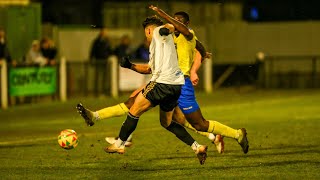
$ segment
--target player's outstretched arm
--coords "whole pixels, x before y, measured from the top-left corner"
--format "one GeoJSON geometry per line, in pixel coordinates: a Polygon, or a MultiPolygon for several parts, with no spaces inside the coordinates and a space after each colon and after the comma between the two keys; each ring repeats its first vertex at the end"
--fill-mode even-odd
{"type": "Polygon", "coordinates": [[[149,65],[147,64],[133,64],[131,68],[132,70],[142,74],[151,74],[151,69],[149,65]]]}
{"type": "Polygon", "coordinates": [[[188,39],[186,40],[191,40],[193,37],[193,35],[185,25],[180,22],[176,20],[172,17],[170,16],[161,9],[155,6],[151,5],[148,7],[153,10],[159,14],[159,16],[160,16],[165,19],[171,24],[181,33],[188,39]]]}
{"type": "Polygon", "coordinates": [[[124,68],[127,68],[142,74],[149,74],[151,73],[151,69],[148,64],[134,64],[130,62],[130,57],[128,56],[121,58],[120,62],[120,66],[124,68]]]}

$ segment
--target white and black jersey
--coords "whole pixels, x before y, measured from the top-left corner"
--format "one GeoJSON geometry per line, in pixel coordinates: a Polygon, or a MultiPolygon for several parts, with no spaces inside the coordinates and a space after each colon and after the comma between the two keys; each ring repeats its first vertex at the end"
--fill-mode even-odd
{"type": "Polygon", "coordinates": [[[154,29],[153,33],[153,37],[149,49],[150,53],[150,57],[149,66],[151,67],[152,73],[151,81],[159,83],[176,85],[180,85],[184,84],[184,77],[179,67],[176,49],[174,43],[173,34],[165,35],[161,36],[159,32],[160,28],[162,28],[165,26],[161,26],[154,29]]]}

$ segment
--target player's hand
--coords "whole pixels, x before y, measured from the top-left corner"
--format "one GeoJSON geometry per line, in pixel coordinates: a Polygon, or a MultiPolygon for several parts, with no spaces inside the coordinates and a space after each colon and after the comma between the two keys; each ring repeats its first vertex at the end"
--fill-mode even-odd
{"type": "Polygon", "coordinates": [[[197,73],[195,72],[190,72],[190,79],[192,83],[193,86],[197,86],[198,82],[199,82],[199,78],[197,73]]]}
{"type": "Polygon", "coordinates": [[[130,69],[132,65],[132,63],[130,61],[130,57],[128,56],[124,56],[126,57],[122,57],[120,61],[120,65],[121,67],[130,69]]]}
{"type": "Polygon", "coordinates": [[[159,10],[158,7],[151,5],[150,4],[149,8],[155,11],[158,11],[159,10]]]}

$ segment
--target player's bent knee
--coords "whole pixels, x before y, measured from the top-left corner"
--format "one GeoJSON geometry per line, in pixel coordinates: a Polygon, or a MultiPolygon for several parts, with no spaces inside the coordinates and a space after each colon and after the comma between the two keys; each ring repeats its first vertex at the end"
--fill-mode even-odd
{"type": "Polygon", "coordinates": [[[160,122],[161,126],[165,128],[166,128],[171,124],[171,120],[170,122],[166,119],[162,119],[161,117],[160,122]]]}
{"type": "Polygon", "coordinates": [[[177,123],[183,125],[186,121],[187,120],[183,117],[178,117],[174,116],[172,120],[177,123]]]}
{"type": "Polygon", "coordinates": [[[206,132],[208,128],[206,126],[204,123],[196,123],[191,125],[198,131],[206,132]]]}
{"type": "Polygon", "coordinates": [[[191,125],[198,131],[201,131],[202,129],[201,125],[199,124],[195,124],[191,125]]]}
{"type": "Polygon", "coordinates": [[[126,101],[124,103],[128,109],[130,109],[134,103],[135,99],[136,98],[131,97],[126,101]]]}

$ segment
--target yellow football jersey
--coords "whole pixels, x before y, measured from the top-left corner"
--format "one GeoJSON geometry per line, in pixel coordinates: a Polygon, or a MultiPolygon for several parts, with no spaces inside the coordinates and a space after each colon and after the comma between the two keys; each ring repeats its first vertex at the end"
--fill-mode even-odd
{"type": "Polygon", "coordinates": [[[178,37],[174,35],[174,42],[176,46],[177,50],[178,59],[179,63],[179,66],[184,75],[190,75],[190,70],[192,66],[194,59],[196,43],[196,38],[195,34],[193,30],[190,30],[190,31],[193,35],[193,36],[192,40],[188,41],[184,35],[180,33],[178,37]]]}

